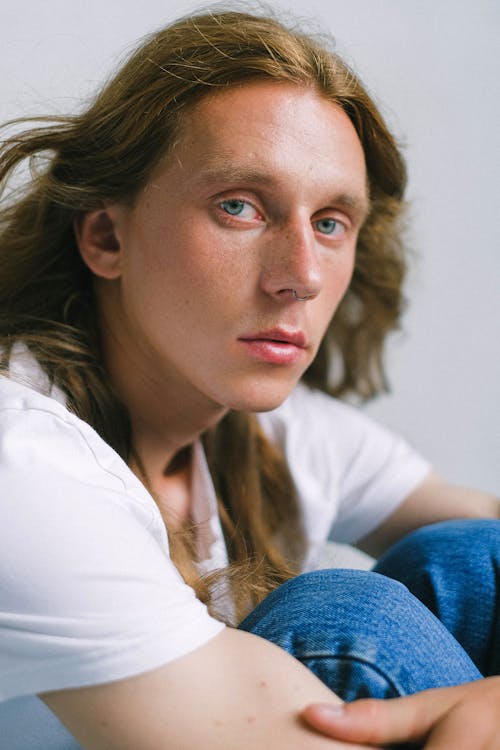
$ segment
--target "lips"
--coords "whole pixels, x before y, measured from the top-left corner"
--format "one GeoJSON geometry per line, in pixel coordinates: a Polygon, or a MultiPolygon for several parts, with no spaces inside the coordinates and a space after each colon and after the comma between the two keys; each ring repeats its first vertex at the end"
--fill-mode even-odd
{"type": "Polygon", "coordinates": [[[300,331],[288,331],[278,328],[268,330],[239,337],[241,341],[271,341],[280,344],[289,344],[301,348],[306,348],[306,336],[300,331]]]}
{"type": "Polygon", "coordinates": [[[283,329],[270,329],[270,330],[254,333],[240,337],[239,340],[244,346],[247,353],[254,359],[267,363],[275,365],[292,365],[302,360],[305,355],[306,345],[307,344],[305,335],[300,331],[286,331],[283,329]]]}

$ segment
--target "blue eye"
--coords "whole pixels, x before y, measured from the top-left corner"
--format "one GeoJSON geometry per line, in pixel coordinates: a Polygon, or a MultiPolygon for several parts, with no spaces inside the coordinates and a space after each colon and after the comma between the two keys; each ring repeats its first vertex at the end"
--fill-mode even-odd
{"type": "Polygon", "coordinates": [[[240,215],[243,211],[245,206],[246,205],[244,201],[236,199],[232,199],[224,201],[219,205],[230,215],[236,216],[240,215]]]}
{"type": "Polygon", "coordinates": [[[219,208],[226,214],[239,219],[244,223],[252,223],[258,220],[262,220],[262,217],[257,209],[249,201],[238,198],[230,198],[223,201],[218,204],[219,208]]]}
{"type": "Polygon", "coordinates": [[[342,224],[334,219],[328,218],[324,218],[326,219],[321,219],[315,222],[316,228],[323,234],[332,235],[338,228],[342,229],[342,224]]]}

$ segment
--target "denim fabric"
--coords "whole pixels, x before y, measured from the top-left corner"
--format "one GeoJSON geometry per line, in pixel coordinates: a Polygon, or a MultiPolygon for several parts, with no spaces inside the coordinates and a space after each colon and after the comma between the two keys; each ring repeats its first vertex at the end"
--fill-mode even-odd
{"type": "Polygon", "coordinates": [[[373,572],[340,569],[336,570],[322,570],[300,576],[288,582],[272,593],[241,623],[240,628],[270,640],[297,658],[345,701],[367,696],[387,698],[411,693],[433,687],[453,685],[480,678],[480,674],[464,650],[437,619],[400,583],[373,572]]]}
{"type": "Polygon", "coordinates": [[[421,528],[401,540],[380,559],[372,572],[345,570],[323,570],[293,579],[267,597],[239,626],[272,641],[296,657],[346,701],[361,697],[391,697],[477,679],[483,675],[500,674],[500,522],[493,520],[459,520],[444,522],[421,528]]]}
{"type": "Polygon", "coordinates": [[[468,653],[480,671],[486,676],[500,674],[500,522],[488,520],[457,520],[444,522],[421,528],[404,538],[392,548],[379,560],[374,569],[380,573],[400,581],[433,612],[468,653]]]}
{"type": "MultiPolygon", "coordinates": [[[[458,521],[430,526],[413,533],[399,543],[380,560],[374,572],[347,570],[325,570],[303,575],[286,583],[267,597],[244,621],[240,627],[273,641],[300,660],[346,701],[365,696],[386,697],[410,693],[430,687],[451,685],[480,678],[481,674],[468,655],[467,650],[485,674],[498,673],[500,621],[499,569],[500,561],[500,523],[493,521],[458,521]],[[392,578],[401,580],[443,621],[444,625],[400,583],[392,578]]],[[[35,696],[0,703],[0,735],[2,746],[12,750],[79,750],[79,746],[46,707],[35,696]]]]}

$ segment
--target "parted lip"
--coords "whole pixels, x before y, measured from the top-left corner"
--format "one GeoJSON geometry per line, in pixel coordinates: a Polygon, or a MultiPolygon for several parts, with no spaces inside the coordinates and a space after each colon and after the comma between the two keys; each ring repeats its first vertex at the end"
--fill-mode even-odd
{"type": "Polygon", "coordinates": [[[291,344],[301,348],[305,348],[307,344],[305,334],[301,331],[292,331],[281,328],[274,328],[268,330],[244,335],[238,338],[243,341],[250,341],[267,340],[279,343],[291,344]]]}

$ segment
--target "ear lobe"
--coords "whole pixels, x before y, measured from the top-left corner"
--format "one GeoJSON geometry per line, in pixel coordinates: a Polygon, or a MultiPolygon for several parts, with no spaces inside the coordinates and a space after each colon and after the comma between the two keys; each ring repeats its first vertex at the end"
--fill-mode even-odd
{"type": "Polygon", "coordinates": [[[82,259],[89,268],[96,276],[107,279],[114,279],[119,278],[121,271],[121,247],[116,231],[115,223],[110,211],[105,208],[81,215],[74,223],[75,235],[82,259]]]}

